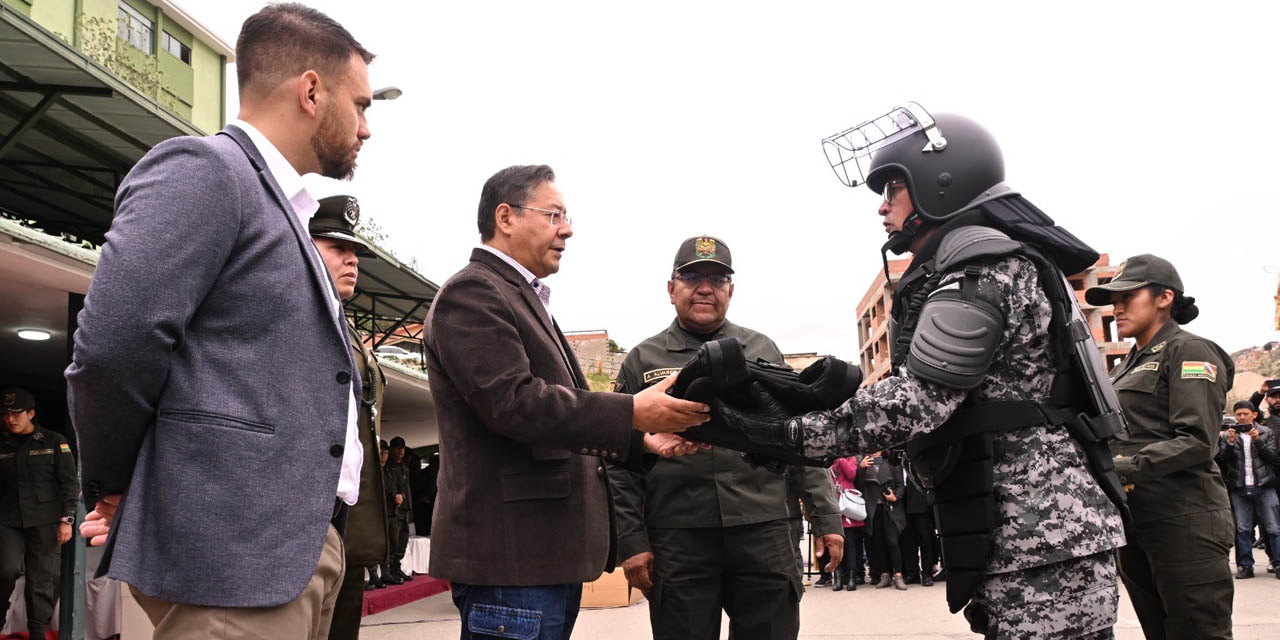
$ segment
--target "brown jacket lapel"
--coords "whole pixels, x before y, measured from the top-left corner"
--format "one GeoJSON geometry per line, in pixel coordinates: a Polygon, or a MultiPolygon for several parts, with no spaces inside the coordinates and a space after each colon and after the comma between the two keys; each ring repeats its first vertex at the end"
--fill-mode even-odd
{"type": "Polygon", "coordinates": [[[521,297],[539,320],[543,328],[556,345],[567,369],[571,372],[580,389],[588,388],[584,377],[574,358],[569,357],[571,350],[558,326],[550,316],[548,311],[524,277],[512,267],[501,259],[488,251],[478,248],[473,250],[471,260],[485,265],[493,269],[518,290],[521,297]]]}

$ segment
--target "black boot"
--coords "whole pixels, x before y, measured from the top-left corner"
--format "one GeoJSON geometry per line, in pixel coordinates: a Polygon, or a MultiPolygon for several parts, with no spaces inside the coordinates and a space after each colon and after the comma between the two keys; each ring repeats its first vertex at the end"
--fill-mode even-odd
{"type": "Polygon", "coordinates": [[[394,576],[398,577],[401,581],[406,582],[413,580],[413,576],[407,575],[402,568],[399,568],[399,559],[396,559],[396,561],[392,562],[392,572],[394,576]]]}
{"type": "Polygon", "coordinates": [[[388,585],[398,585],[403,584],[404,581],[397,576],[392,570],[391,566],[387,565],[382,565],[382,581],[388,585]]]}
{"type": "Polygon", "coordinates": [[[371,566],[367,567],[369,574],[369,579],[365,586],[365,590],[380,589],[386,588],[386,584],[383,583],[379,575],[379,568],[376,564],[371,566]]]}
{"type": "Polygon", "coordinates": [[[834,572],[834,582],[833,591],[841,591],[845,590],[847,582],[847,571],[842,567],[837,567],[834,572]]]}

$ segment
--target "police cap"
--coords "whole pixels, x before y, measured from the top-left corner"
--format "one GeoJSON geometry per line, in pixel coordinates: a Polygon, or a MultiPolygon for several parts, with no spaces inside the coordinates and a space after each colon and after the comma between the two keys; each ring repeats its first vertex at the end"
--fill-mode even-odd
{"type": "Polygon", "coordinates": [[[1163,258],[1149,254],[1142,254],[1130,258],[1121,264],[1120,268],[1110,282],[1089,288],[1085,293],[1086,302],[1096,306],[1103,306],[1111,304],[1111,293],[1135,290],[1149,285],[1156,284],[1172,289],[1179,293],[1185,292],[1181,279],[1173,265],[1163,258]]]}
{"type": "Polygon", "coordinates": [[[12,387],[0,391],[0,402],[3,406],[4,410],[11,412],[20,412],[35,409],[35,400],[31,393],[25,389],[17,387],[12,387]]]}
{"type": "Polygon", "coordinates": [[[360,208],[357,200],[354,196],[338,195],[324,198],[319,201],[319,208],[310,220],[308,233],[315,237],[323,237],[346,241],[355,244],[361,257],[375,257],[365,241],[356,234],[354,229],[360,218],[360,208]]]}
{"type": "Polygon", "coordinates": [[[674,259],[674,269],[678,271],[694,264],[706,262],[718,264],[726,268],[729,272],[733,273],[731,254],[727,245],[720,239],[710,236],[696,236],[687,239],[681,244],[674,259]]]}

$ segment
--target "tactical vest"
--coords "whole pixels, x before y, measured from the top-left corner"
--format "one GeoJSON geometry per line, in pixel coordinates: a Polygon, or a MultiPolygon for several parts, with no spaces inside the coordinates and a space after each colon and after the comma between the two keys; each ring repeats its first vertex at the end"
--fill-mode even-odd
{"type": "MultiPolygon", "coordinates": [[[[914,476],[931,498],[947,571],[947,599],[951,612],[958,612],[971,599],[985,575],[996,518],[993,479],[994,435],[1040,425],[1065,428],[1083,449],[1091,474],[1128,523],[1129,518],[1124,491],[1116,474],[1107,442],[1127,433],[1124,418],[1088,326],[1064,274],[1080,272],[1095,262],[1099,254],[1061,228],[1022,197],[1015,194],[983,203],[940,228],[930,240],[932,250],[919,253],[895,291],[891,323],[891,358],[895,369],[905,365],[922,308],[945,274],[963,269],[959,298],[970,301],[981,300],[977,286],[982,266],[1013,254],[1029,259],[1037,269],[1040,284],[1053,310],[1049,345],[1055,374],[1048,398],[1013,401],[980,401],[970,396],[943,425],[906,445],[914,476]],[[940,251],[944,237],[959,234],[940,251]]],[[[986,302],[999,308],[1000,300],[986,302]]]]}

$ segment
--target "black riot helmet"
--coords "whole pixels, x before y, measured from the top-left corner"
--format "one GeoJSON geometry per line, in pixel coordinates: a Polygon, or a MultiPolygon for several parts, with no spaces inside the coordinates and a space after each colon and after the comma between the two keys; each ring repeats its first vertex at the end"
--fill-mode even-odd
{"type": "Polygon", "coordinates": [[[1003,155],[994,138],[982,127],[970,119],[954,114],[931,115],[915,102],[823,140],[824,150],[832,167],[847,186],[856,187],[865,184],[876,193],[882,193],[888,180],[900,177],[904,180],[914,208],[904,225],[904,232],[893,236],[885,247],[900,254],[924,222],[938,225],[988,199],[1013,193],[1004,184],[1003,155]]]}
{"type": "Polygon", "coordinates": [[[994,138],[982,127],[970,119],[955,114],[937,114],[935,122],[945,141],[945,148],[933,151],[924,131],[916,132],[899,143],[883,148],[872,156],[866,185],[877,193],[882,193],[885,183],[898,173],[904,177],[916,213],[929,222],[942,223],[961,212],[992,187],[1002,183],[1005,177],[1002,153],[994,138]]]}

